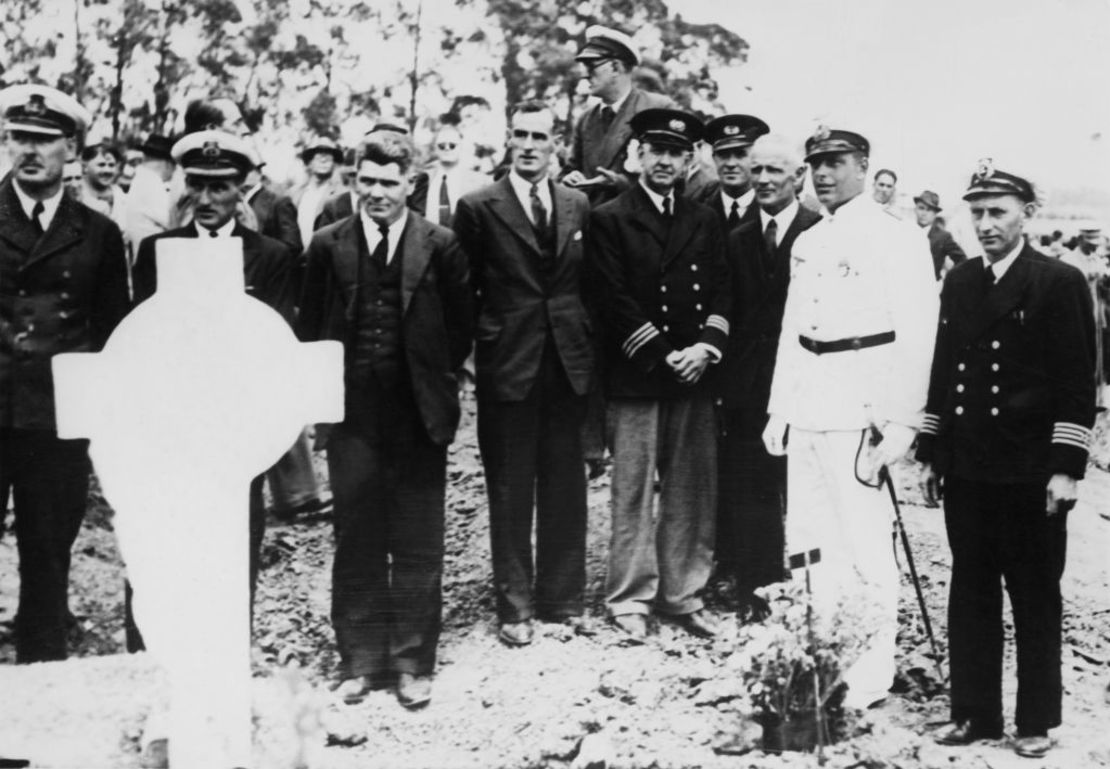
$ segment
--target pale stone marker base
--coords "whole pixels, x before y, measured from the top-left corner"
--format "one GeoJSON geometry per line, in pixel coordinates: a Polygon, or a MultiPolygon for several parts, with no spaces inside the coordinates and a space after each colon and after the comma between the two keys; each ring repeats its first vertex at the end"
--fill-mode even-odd
{"type": "Polygon", "coordinates": [[[115,527],[134,592],[133,612],[150,654],[164,666],[171,686],[169,752],[172,769],[226,769],[251,766],[248,488],[251,479],[276,462],[306,423],[342,421],[342,346],[335,342],[299,344],[280,315],[244,293],[242,246],[238,239],[176,239],[157,242],[158,292],[124,319],[100,354],[64,354],[53,359],[59,437],[90,437],[90,453],[104,492],[117,514],[115,527]]]}

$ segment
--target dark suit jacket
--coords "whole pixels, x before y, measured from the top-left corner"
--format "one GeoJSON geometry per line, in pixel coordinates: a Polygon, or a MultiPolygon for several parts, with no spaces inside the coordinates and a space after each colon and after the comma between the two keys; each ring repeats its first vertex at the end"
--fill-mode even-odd
{"type": "Polygon", "coordinates": [[[945,278],[924,424],[917,454],[919,460],[934,463],[939,472],[970,480],[997,483],[1044,483],[1054,472],[1082,478],[1087,458],[1086,440],[1095,418],[1095,334],[1092,301],[1085,277],[1077,269],[1042,255],[1026,244],[1009,269],[989,292],[985,291],[983,262],[977,258],[956,266],[945,278]]]}
{"type": "Polygon", "coordinates": [[[478,390],[502,401],[521,401],[528,395],[539,371],[548,334],[552,334],[556,349],[573,390],[580,395],[586,394],[594,364],[592,330],[582,296],[582,260],[589,205],[586,195],[557,184],[551,185],[556,244],[554,265],[548,272],[541,267],[541,252],[531,223],[507,178],[461,197],[456,207],[453,227],[470,259],[478,316],[475,357],[478,390]]]}
{"type": "Polygon", "coordinates": [[[267,187],[263,186],[251,197],[249,202],[258,222],[258,232],[288,245],[299,255],[304,249],[297,221],[297,210],[289,197],[277,194],[267,187]]]}
{"type": "MultiPolygon", "coordinates": [[[[729,213],[722,204],[721,197],[721,188],[720,181],[715,179],[704,184],[694,191],[687,193],[687,197],[694,201],[711,208],[726,231],[729,231],[728,222],[729,213]]],[[[743,224],[759,223],[758,205],[754,198],[752,202],[745,211],[737,225],[730,229],[734,231],[743,224]]]]}
{"type": "MultiPolygon", "coordinates": [[[[286,244],[265,236],[236,223],[232,236],[243,239],[245,292],[268,305],[292,323],[297,292],[297,254],[286,244]]],[[[144,238],[139,247],[133,274],[134,302],[138,304],[153,295],[157,287],[156,254],[156,241],[172,238],[198,238],[194,224],[144,238]]]]}
{"type": "MultiPolygon", "coordinates": [[[[598,103],[585,110],[574,127],[570,156],[564,169],[563,176],[576,169],[588,177],[596,176],[598,167],[611,170],[626,176],[630,181],[635,178],[624,170],[628,144],[633,134],[630,122],[634,115],[648,108],[673,108],[677,105],[667,96],[640,90],[634,86],[606,130],[601,116],[602,104],[598,103]]],[[[611,188],[595,188],[586,190],[594,205],[614,197],[620,192],[611,188]]]]}
{"type": "MultiPolygon", "coordinates": [[[[442,446],[452,441],[460,415],[456,372],[469,353],[473,335],[474,318],[467,260],[454,234],[410,211],[399,248],[402,261],[402,342],[418,410],[431,441],[442,446]]],[[[360,217],[351,216],[319,230],[308,247],[308,261],[297,329],[304,341],[328,339],[350,344],[354,332],[359,274],[360,239],[364,237],[360,217]]]]}
{"type": "Polygon", "coordinates": [[[54,391],[50,360],[57,353],[99,351],[129,308],[125,252],[120,229],[111,220],[63,194],[49,228],[40,239],[23,209],[8,177],[0,186],[0,427],[54,430],[55,426],[54,391]]]}
{"type": "MultiPolygon", "coordinates": [[[[609,397],[671,398],[688,396],[694,390],[678,381],[664,359],[669,353],[703,341],[723,353],[727,351],[728,321],[731,311],[731,290],[722,229],[711,209],[676,196],[672,220],[668,225],[639,183],[613,200],[594,209],[590,217],[586,259],[600,293],[598,301],[606,338],[606,383],[609,397]]],[[[712,367],[693,389],[706,388],[714,376],[712,367]]]]}
{"type": "Polygon", "coordinates": [[[717,381],[719,395],[725,407],[765,416],[772,382],[784,307],[789,283],[791,250],[797,236],[815,224],[821,216],[801,206],[792,222],[783,234],[773,259],[774,269],[768,270],[768,257],[758,205],[753,204],[749,210],[753,216],[745,216],[741,224],[727,236],[727,249],[733,292],[733,309],[728,352],[722,362],[717,381]]]}
{"type": "Polygon", "coordinates": [[[935,274],[939,281],[941,274],[941,270],[944,264],[946,257],[952,260],[953,266],[966,260],[966,254],[955,241],[952,235],[938,222],[934,221],[927,233],[933,258],[935,274]]]}

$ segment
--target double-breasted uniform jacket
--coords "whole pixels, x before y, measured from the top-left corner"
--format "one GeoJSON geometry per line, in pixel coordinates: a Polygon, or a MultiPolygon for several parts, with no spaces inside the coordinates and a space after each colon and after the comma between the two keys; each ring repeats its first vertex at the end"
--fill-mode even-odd
{"type": "MultiPolygon", "coordinates": [[[[439,446],[451,443],[460,417],[456,372],[469,353],[473,336],[474,317],[467,259],[452,231],[431,223],[410,210],[398,249],[401,258],[402,344],[417,407],[430,439],[439,446]]],[[[360,238],[364,238],[360,217],[352,216],[317,231],[308,248],[306,273],[297,327],[300,338],[306,341],[336,340],[348,345],[352,341],[359,284],[360,238]]]]}
{"type": "Polygon", "coordinates": [[[278,194],[266,186],[262,186],[250,199],[249,203],[255,214],[258,225],[258,231],[263,235],[289,245],[298,256],[304,249],[297,221],[297,209],[288,196],[278,194]]]}
{"type": "Polygon", "coordinates": [[[917,454],[919,461],[932,462],[939,472],[974,481],[994,483],[1039,483],[1056,473],[1083,478],[1095,412],[1095,336],[1091,299],[1084,277],[1078,270],[1042,255],[1026,244],[995,286],[985,289],[984,262],[977,258],[958,265],[945,277],[925,419],[917,454]]]}
{"type": "MultiPolygon", "coordinates": [[[[243,241],[245,293],[269,305],[292,325],[297,294],[297,256],[288,245],[236,223],[231,235],[243,241]]],[[[149,298],[157,290],[157,280],[155,254],[157,240],[176,238],[198,238],[198,233],[194,223],[186,226],[146,238],[140,244],[133,273],[134,300],[136,304],[149,298]]]]}
{"type": "Polygon", "coordinates": [[[10,177],[0,185],[0,427],[52,430],[56,429],[51,358],[58,353],[99,351],[129,308],[126,259],[121,231],[110,219],[63,195],[48,229],[41,238],[23,210],[10,177]]]}
{"type": "Polygon", "coordinates": [[[938,221],[934,221],[928,230],[927,234],[933,259],[935,274],[939,280],[946,259],[951,259],[953,266],[966,260],[966,254],[956,242],[950,232],[941,225],[938,221]]]}
{"type": "MultiPolygon", "coordinates": [[[[606,128],[602,112],[604,104],[599,102],[586,109],[576,124],[573,133],[571,151],[563,176],[575,170],[582,172],[587,178],[597,175],[597,168],[604,168],[632,178],[625,168],[628,146],[633,133],[630,123],[633,116],[648,108],[675,108],[675,102],[665,95],[648,92],[633,87],[612,119],[611,124],[606,128]]],[[[593,189],[587,192],[594,205],[616,196],[611,187],[593,189]]]]}
{"type": "Polygon", "coordinates": [[[477,301],[475,358],[478,388],[501,401],[521,401],[528,395],[538,375],[549,331],[572,390],[580,396],[587,393],[594,364],[593,331],[583,299],[582,275],[585,231],[590,204],[585,194],[549,181],[553,208],[549,218],[555,227],[555,251],[551,265],[544,265],[542,250],[530,221],[507,177],[462,197],[455,208],[454,229],[470,259],[472,283],[477,301]]]}
{"type": "Polygon", "coordinates": [[[590,216],[587,245],[587,265],[597,273],[598,300],[606,344],[606,391],[610,398],[678,398],[709,387],[712,370],[692,388],[679,382],[665,361],[666,355],[701,341],[726,352],[732,301],[723,230],[712,211],[700,204],[675,196],[673,217],[667,222],[639,183],[613,200],[595,209],[590,216]]]}
{"type": "Polygon", "coordinates": [[[820,219],[820,215],[799,205],[796,215],[781,237],[772,262],[768,255],[758,205],[753,205],[739,226],[728,234],[726,251],[731,274],[733,301],[729,345],[717,377],[718,394],[723,406],[765,416],[770,392],[790,275],[790,257],[793,244],[798,235],[812,226],[820,219]]]}

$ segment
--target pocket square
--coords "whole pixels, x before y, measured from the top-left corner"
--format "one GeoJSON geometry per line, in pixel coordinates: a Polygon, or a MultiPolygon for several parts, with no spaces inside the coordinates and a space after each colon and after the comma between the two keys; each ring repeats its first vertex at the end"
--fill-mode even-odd
{"type": "Polygon", "coordinates": [[[582,239],[582,233],[580,230],[575,232],[573,236],[573,240],[578,241],[582,239]]]}

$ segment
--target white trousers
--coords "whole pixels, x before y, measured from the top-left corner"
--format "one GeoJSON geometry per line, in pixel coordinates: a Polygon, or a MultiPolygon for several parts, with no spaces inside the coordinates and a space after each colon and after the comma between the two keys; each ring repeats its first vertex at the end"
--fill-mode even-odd
{"type": "MultiPolygon", "coordinates": [[[[791,426],[788,439],[788,473],[786,538],[789,555],[820,549],[820,561],[809,568],[815,609],[819,616],[830,617],[842,601],[853,603],[868,613],[869,640],[857,660],[842,660],[848,666],[844,677],[849,686],[846,704],[861,709],[885,696],[894,679],[895,665],[899,576],[893,548],[893,509],[886,489],[868,487],[856,480],[855,462],[862,431],[807,431],[791,426]]],[[[793,578],[805,580],[804,569],[794,569],[793,578]]]]}

